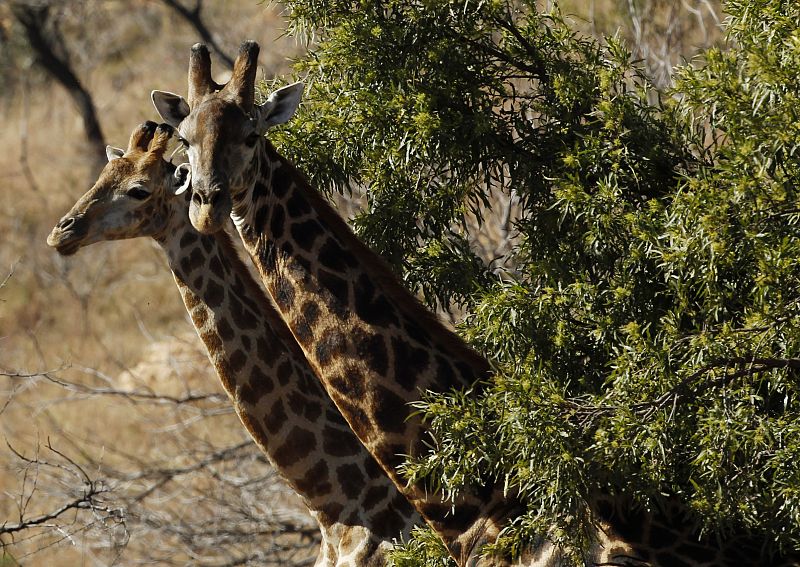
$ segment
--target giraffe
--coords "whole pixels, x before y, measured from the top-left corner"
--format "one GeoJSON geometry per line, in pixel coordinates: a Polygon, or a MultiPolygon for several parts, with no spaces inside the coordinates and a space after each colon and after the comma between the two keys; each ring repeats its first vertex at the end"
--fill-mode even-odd
{"type": "Polygon", "coordinates": [[[362,446],[317,381],[287,327],[238,256],[229,235],[223,231],[210,235],[199,234],[188,221],[188,194],[177,195],[189,182],[185,166],[177,167],[162,158],[173,128],[148,121],[132,132],[127,151],[108,147],[109,160],[95,185],[63,217],[47,239],[64,256],[96,241],[150,236],[164,249],[185,306],[229,397],[248,432],[284,480],[300,495],[321,527],[323,541],[316,566],[383,566],[393,538],[405,537],[422,520],[362,446]]]}
{"type": "MultiPolygon", "coordinates": [[[[200,43],[191,48],[188,98],[155,90],[152,99],[162,118],[176,128],[189,156],[194,192],[190,206],[190,220],[200,231],[215,232],[230,215],[272,298],[321,382],[361,441],[443,541],[457,565],[508,565],[512,559],[480,553],[483,543],[495,541],[502,529],[523,507],[514,495],[505,495],[493,483],[479,478],[474,487],[451,503],[426,490],[425,484],[405,482],[396,469],[406,456],[425,452],[426,430],[419,417],[410,413],[408,403],[419,399],[421,389],[439,392],[470,387],[478,390],[491,371],[487,362],[444,326],[403,287],[382,260],[355,237],[346,224],[289,161],[279,154],[263,135],[271,126],[288,121],[298,106],[303,87],[299,82],[276,91],[260,106],[253,102],[258,45],[248,41],[242,43],[230,82],[220,86],[211,79],[209,51],[200,43]]],[[[626,498],[592,497],[589,509],[595,524],[594,543],[583,559],[584,565],[743,565],[740,548],[751,550],[746,557],[760,557],[758,549],[732,540],[724,544],[699,538],[680,514],[640,513],[626,498]]],[[[543,535],[541,542],[525,551],[515,564],[546,566],[570,564],[569,559],[543,535]]],[[[758,559],[748,564],[765,564],[758,559]]]]}
{"type": "Polygon", "coordinates": [[[200,232],[213,232],[223,226],[232,211],[236,226],[270,294],[321,381],[357,436],[442,539],[460,566],[485,542],[495,541],[506,518],[519,512],[519,504],[492,483],[481,483],[451,504],[419,482],[408,484],[396,470],[406,455],[421,455],[425,450],[422,419],[409,414],[408,402],[418,400],[420,390],[445,391],[464,388],[489,377],[489,364],[446,328],[407,292],[378,258],[354,237],[344,222],[289,163],[276,152],[263,135],[268,126],[288,121],[298,104],[302,85],[296,84],[280,90],[261,107],[269,110],[254,117],[254,86],[258,45],[246,41],[237,59],[231,81],[223,89],[211,80],[209,51],[200,43],[192,48],[188,101],[169,93],[153,92],[154,102],[164,121],[176,127],[181,140],[186,140],[192,172],[193,193],[189,217],[200,232]]]}

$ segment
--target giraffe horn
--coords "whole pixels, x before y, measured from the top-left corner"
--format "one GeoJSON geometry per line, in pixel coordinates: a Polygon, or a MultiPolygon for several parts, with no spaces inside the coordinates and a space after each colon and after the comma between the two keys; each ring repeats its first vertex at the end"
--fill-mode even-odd
{"type": "Polygon", "coordinates": [[[174,132],[174,128],[167,124],[162,123],[155,128],[155,132],[151,142],[150,143],[148,150],[153,156],[160,159],[165,153],[170,139],[174,132]]]}
{"type": "Polygon", "coordinates": [[[156,130],[157,124],[152,121],[146,121],[133,131],[129,140],[127,153],[137,150],[147,151],[148,146],[151,141],[156,130]]]}
{"type": "Polygon", "coordinates": [[[219,90],[219,86],[213,80],[211,76],[211,63],[210,54],[207,47],[201,43],[197,43],[192,46],[190,53],[188,84],[189,82],[188,99],[190,107],[194,107],[196,102],[206,94],[219,90]]]}
{"type": "Polygon", "coordinates": [[[257,62],[259,51],[259,46],[255,41],[247,40],[241,44],[238,55],[235,62],[231,79],[226,86],[226,89],[246,111],[252,110],[255,99],[255,83],[257,68],[257,62]]]}

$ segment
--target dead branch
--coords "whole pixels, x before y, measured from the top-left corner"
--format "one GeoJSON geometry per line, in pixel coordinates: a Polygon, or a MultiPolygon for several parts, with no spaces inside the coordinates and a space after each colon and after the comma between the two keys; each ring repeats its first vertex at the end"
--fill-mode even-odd
{"type": "Polygon", "coordinates": [[[27,456],[8,443],[10,452],[25,465],[19,490],[19,520],[0,525],[0,549],[14,552],[15,559],[26,558],[68,541],[76,546],[107,550],[118,559],[125,552],[130,564],[265,565],[312,565],[319,543],[319,531],[312,518],[297,507],[281,503],[289,492],[249,438],[220,448],[195,437],[172,437],[178,444],[164,455],[165,462],[136,457],[129,466],[118,470],[92,458],[89,451],[80,450],[80,463],[48,442],[44,445],[56,458],[48,460],[38,454],[27,456]],[[43,513],[25,514],[30,502],[48,503],[63,490],[63,501],[43,513]]]}
{"type": "Polygon", "coordinates": [[[683,58],[690,57],[702,46],[709,46],[720,37],[719,3],[715,0],[684,0],[680,3],[664,0],[647,0],[643,2],[631,0],[627,0],[626,8],[623,12],[628,21],[630,40],[634,58],[642,60],[649,76],[653,79],[656,85],[663,86],[670,84],[673,71],[683,58]]]}
{"type": "Polygon", "coordinates": [[[236,458],[242,454],[244,449],[251,449],[254,445],[252,440],[248,439],[239,444],[221,449],[191,464],[180,467],[155,467],[130,474],[119,474],[120,478],[128,482],[146,479],[157,479],[152,485],[134,496],[133,501],[141,501],[154,492],[178,477],[206,469],[216,463],[236,458]]]}
{"type": "Polygon", "coordinates": [[[48,373],[41,373],[40,376],[55,384],[73,392],[85,394],[92,396],[110,396],[121,397],[133,402],[138,402],[142,401],[154,403],[165,403],[177,405],[195,403],[203,401],[222,402],[227,400],[226,395],[213,393],[189,393],[183,396],[174,396],[143,391],[117,389],[109,387],[102,388],[88,386],[78,383],[56,378],[48,373]]]}
{"type": "Polygon", "coordinates": [[[36,516],[24,518],[24,512],[37,489],[38,481],[38,474],[29,494],[25,497],[24,485],[27,479],[27,473],[23,478],[23,491],[21,497],[25,500],[20,506],[20,520],[14,523],[4,522],[0,527],[0,536],[13,534],[34,528],[49,527],[54,527],[53,521],[58,519],[70,510],[90,510],[94,513],[100,513],[109,518],[121,519],[120,509],[105,504],[99,497],[111,491],[103,480],[94,480],[73,460],[54,448],[48,439],[47,448],[55,454],[67,461],[68,465],[41,460],[38,455],[32,458],[26,457],[7,441],[7,446],[15,456],[29,466],[33,466],[38,471],[39,467],[50,467],[63,470],[81,479],[80,494],[71,500],[51,511],[36,516]]]}
{"type": "Polygon", "coordinates": [[[52,374],[64,369],[59,369],[41,372],[26,373],[22,372],[9,372],[0,370],[0,376],[22,379],[35,378],[42,378],[67,390],[89,396],[111,396],[124,398],[132,402],[148,402],[160,404],[164,403],[180,405],[206,401],[215,402],[223,402],[227,400],[226,395],[214,393],[189,393],[183,396],[173,396],[151,392],[119,389],[108,387],[93,387],[63,379],[57,378],[52,374]]]}
{"type": "Polygon", "coordinates": [[[15,265],[12,265],[10,269],[8,274],[5,277],[0,284],[0,289],[1,289],[6,286],[8,282],[14,274],[16,267],[15,265]]]}

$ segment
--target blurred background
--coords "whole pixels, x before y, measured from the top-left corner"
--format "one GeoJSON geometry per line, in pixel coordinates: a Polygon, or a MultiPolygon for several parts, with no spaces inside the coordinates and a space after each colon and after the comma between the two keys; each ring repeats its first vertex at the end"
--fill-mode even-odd
{"type": "MultiPolygon", "coordinates": [[[[156,118],[148,95],[153,88],[185,94],[187,57],[191,44],[203,40],[211,46],[215,77],[222,83],[241,40],[248,37],[261,43],[260,65],[264,79],[291,73],[291,60],[304,56],[306,45],[284,34],[286,21],[280,4],[251,0],[207,1],[172,0],[0,2],[0,145],[0,395],[0,565],[107,565],[111,564],[312,565],[319,542],[316,526],[293,495],[274,475],[233,414],[189,321],[161,251],[149,239],[97,244],[65,260],[44,242],[54,224],[90,186],[105,161],[105,144],[124,147],[134,125],[156,118]]],[[[622,34],[660,86],[668,85],[673,67],[720,39],[721,12],[716,1],[626,0],[560,1],[560,7],[585,34],[622,34]]],[[[502,242],[489,242],[486,249],[502,248],[502,242]]]]}

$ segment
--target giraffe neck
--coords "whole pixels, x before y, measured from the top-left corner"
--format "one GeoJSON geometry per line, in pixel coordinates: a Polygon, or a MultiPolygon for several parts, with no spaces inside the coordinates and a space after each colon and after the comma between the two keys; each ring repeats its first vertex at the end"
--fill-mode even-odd
{"type": "MultiPolygon", "coordinates": [[[[488,365],[435,320],[399,284],[382,262],[353,236],[345,224],[296,169],[265,141],[234,195],[233,220],[283,318],[287,322],[315,372],[360,439],[443,540],[459,565],[507,564],[504,558],[471,556],[481,542],[493,541],[506,518],[519,510],[515,498],[503,499],[498,490],[477,491],[455,502],[452,516],[441,512],[451,506],[426,493],[421,486],[407,485],[394,469],[402,459],[398,455],[420,455],[425,430],[404,404],[419,399],[419,390],[445,391],[470,385],[487,374],[488,365]]],[[[734,538],[726,543],[697,535],[680,509],[656,520],[653,514],[636,511],[628,499],[603,496],[589,503],[594,521],[593,544],[582,559],[585,565],[728,566],[751,564],[800,565],[795,552],[764,562],[763,549],[750,538],[734,538]]],[[[527,550],[515,565],[571,565],[573,560],[544,536],[527,550]]]]}
{"type": "Polygon", "coordinates": [[[171,217],[175,220],[158,240],[167,253],[169,264],[189,314],[215,368],[243,424],[278,472],[302,498],[322,528],[324,552],[320,561],[335,560],[339,565],[345,557],[353,557],[357,564],[380,563],[393,538],[405,536],[420,519],[360,443],[317,381],[292,336],[240,259],[227,234],[201,235],[190,226],[184,203],[171,217]]]}
{"type": "Polygon", "coordinates": [[[489,364],[448,330],[401,285],[386,265],[351,233],[346,224],[288,161],[283,158],[263,139],[245,176],[233,184],[233,220],[274,301],[324,386],[363,444],[444,541],[454,558],[462,565],[481,542],[494,541],[506,518],[518,511],[517,503],[490,484],[479,485],[452,504],[427,491],[423,483],[409,484],[396,471],[406,455],[424,455],[427,435],[420,418],[412,415],[408,403],[419,400],[422,391],[446,392],[471,386],[489,375],[489,364]]]}

